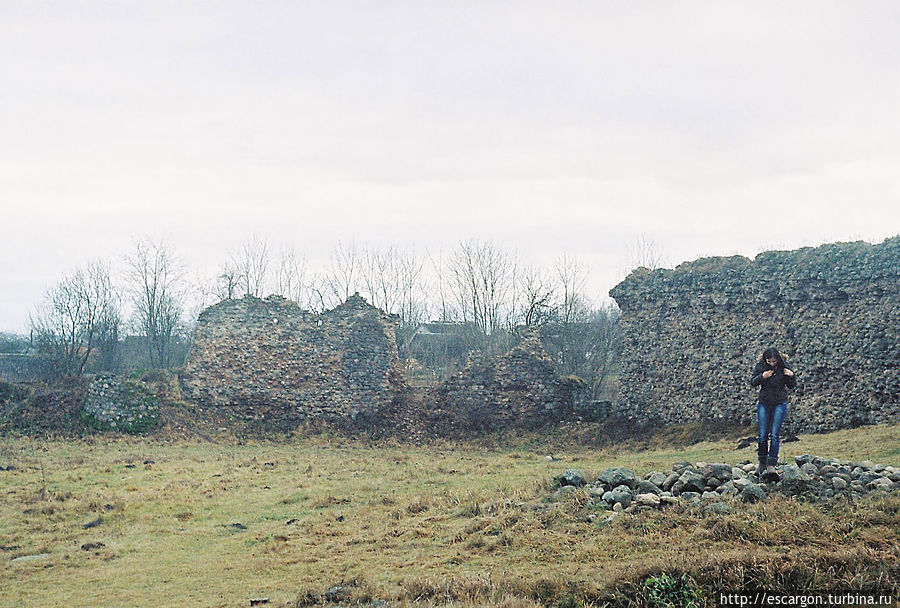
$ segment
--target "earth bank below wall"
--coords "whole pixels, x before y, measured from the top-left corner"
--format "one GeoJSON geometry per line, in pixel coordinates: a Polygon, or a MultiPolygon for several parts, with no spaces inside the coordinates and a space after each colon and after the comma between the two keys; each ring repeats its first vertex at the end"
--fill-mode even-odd
{"type": "Polygon", "coordinates": [[[832,244],[786,252],[764,252],[752,261],[744,257],[708,258],[680,265],[675,270],[636,270],[610,292],[622,311],[623,351],[620,396],[613,408],[617,414],[645,421],[658,421],[669,424],[696,420],[718,420],[748,423],[755,415],[755,390],[749,386],[750,373],[764,348],[774,346],[789,356],[789,364],[797,373],[798,385],[789,402],[788,430],[818,432],[897,420],[900,409],[900,236],[874,246],[863,242],[832,244]]]}

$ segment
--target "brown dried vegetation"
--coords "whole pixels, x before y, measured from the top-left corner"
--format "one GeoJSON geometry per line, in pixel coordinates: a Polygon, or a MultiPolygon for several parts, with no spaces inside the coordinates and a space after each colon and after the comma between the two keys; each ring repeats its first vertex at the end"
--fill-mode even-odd
{"type": "MultiPolygon", "coordinates": [[[[0,566],[3,570],[0,605],[164,605],[247,606],[251,598],[269,597],[272,606],[372,605],[377,599],[393,606],[489,606],[507,608],[550,606],[649,606],[644,584],[650,577],[687,575],[710,600],[715,590],[825,591],[830,590],[899,591],[900,583],[900,495],[880,493],[861,500],[814,504],[774,497],[760,504],[736,505],[731,514],[713,515],[685,504],[623,517],[610,525],[588,522],[592,512],[585,492],[578,490],[553,503],[549,479],[568,466],[578,466],[589,477],[616,463],[643,473],[680,460],[731,461],[754,457],[751,451],[734,452],[732,440],[703,443],[680,449],[601,451],[547,444],[540,452],[528,443],[490,447],[472,443],[414,446],[319,437],[285,443],[103,440],[65,442],[7,438],[0,440],[0,566]]],[[[849,430],[784,445],[785,458],[805,451],[896,464],[900,427],[895,425],[849,430]]]]}

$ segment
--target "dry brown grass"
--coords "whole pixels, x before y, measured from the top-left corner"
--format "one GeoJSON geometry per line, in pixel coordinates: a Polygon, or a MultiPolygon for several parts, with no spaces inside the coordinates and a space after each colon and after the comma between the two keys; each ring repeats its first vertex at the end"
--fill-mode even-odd
{"type": "MultiPolygon", "coordinates": [[[[0,439],[0,466],[15,468],[0,472],[0,606],[248,606],[251,598],[269,597],[273,606],[357,604],[380,598],[396,606],[492,606],[499,607],[645,605],[644,580],[662,573],[690,576],[702,589],[857,590],[897,589],[900,578],[900,496],[886,495],[852,503],[838,501],[822,506],[775,498],[722,515],[708,515],[686,505],[630,516],[605,528],[588,522],[587,496],[579,491],[556,503],[547,502],[552,477],[568,467],[581,468],[590,478],[608,466],[622,464],[641,472],[668,468],[677,460],[736,461],[753,458],[753,451],[734,452],[732,440],[702,443],[683,449],[600,451],[556,445],[538,451],[533,445],[437,444],[419,447],[319,437],[280,443],[162,441],[108,438],[81,442],[0,439]],[[39,560],[12,562],[15,557],[49,553],[39,560]],[[547,461],[548,452],[562,460],[547,461]],[[87,551],[82,545],[103,544],[87,551]]],[[[900,427],[895,424],[805,438],[784,448],[786,458],[804,452],[900,464],[900,427]]]]}

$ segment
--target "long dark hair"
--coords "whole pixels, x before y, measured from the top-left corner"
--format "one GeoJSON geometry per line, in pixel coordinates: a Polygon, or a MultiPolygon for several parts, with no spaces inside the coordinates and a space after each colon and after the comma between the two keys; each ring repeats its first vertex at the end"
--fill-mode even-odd
{"type": "Polygon", "coordinates": [[[761,363],[766,363],[766,359],[777,359],[776,367],[780,367],[782,368],[786,367],[785,358],[776,348],[770,347],[765,350],[762,354],[760,360],[761,363]]]}

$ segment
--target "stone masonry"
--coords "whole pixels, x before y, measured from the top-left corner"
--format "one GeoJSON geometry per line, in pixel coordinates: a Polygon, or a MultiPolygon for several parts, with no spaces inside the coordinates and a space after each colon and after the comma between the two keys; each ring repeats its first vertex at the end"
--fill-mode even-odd
{"type": "Polygon", "coordinates": [[[361,426],[388,428],[414,436],[447,436],[505,428],[533,428],[571,413],[578,382],[558,377],[536,334],[524,336],[518,346],[501,357],[472,356],[466,368],[439,385],[423,390],[411,389],[399,365],[395,332],[398,318],[373,307],[357,294],[335,309],[318,315],[301,310],[295,303],[276,296],[224,301],[201,312],[190,355],[180,378],[186,399],[240,418],[293,425],[308,419],[321,419],[341,424],[352,421],[361,426]]]}
{"type": "Polygon", "coordinates": [[[747,422],[755,415],[755,390],[749,386],[750,371],[765,347],[774,346],[789,356],[789,365],[797,372],[798,386],[791,396],[787,426],[791,431],[823,431],[898,420],[900,392],[900,236],[876,245],[861,242],[824,245],[816,248],[761,253],[752,261],[742,256],[700,259],[669,270],[637,269],[609,293],[620,306],[623,340],[620,396],[614,406],[615,413],[642,421],[670,423],[701,420],[747,422]]]}
{"type": "Polygon", "coordinates": [[[199,317],[193,345],[182,374],[183,391],[188,399],[204,405],[224,408],[241,417],[260,420],[298,422],[310,418],[362,422],[389,409],[397,388],[395,384],[398,361],[395,331],[399,318],[374,308],[357,294],[335,309],[319,314],[304,311],[293,302],[277,296],[260,299],[248,296],[239,300],[226,300],[203,311],[199,317]]]}
{"type": "Polygon", "coordinates": [[[92,426],[100,430],[123,431],[129,433],[141,433],[152,430],[159,423],[159,400],[150,388],[141,382],[120,378],[110,375],[98,375],[92,380],[83,404],[82,418],[92,426]]]}
{"type": "Polygon", "coordinates": [[[574,401],[580,388],[580,380],[562,378],[557,374],[549,357],[541,344],[538,333],[523,327],[520,343],[503,356],[492,358],[477,354],[470,357],[464,369],[453,375],[426,395],[425,404],[432,428],[444,434],[454,435],[453,428],[480,431],[498,430],[505,428],[537,428],[548,422],[561,419],[572,414],[574,401]],[[449,423],[453,427],[441,431],[441,422],[449,423]]]}

